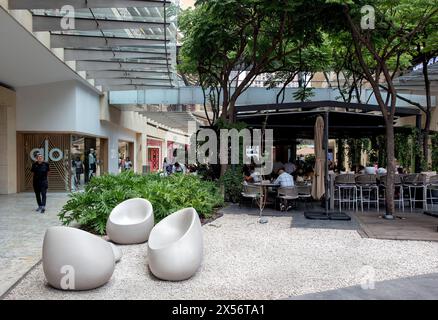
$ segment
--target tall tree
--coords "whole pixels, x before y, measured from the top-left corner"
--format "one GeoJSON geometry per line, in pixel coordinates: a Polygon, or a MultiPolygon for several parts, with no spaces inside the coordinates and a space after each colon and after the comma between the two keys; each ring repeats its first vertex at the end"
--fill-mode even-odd
{"type": "Polygon", "coordinates": [[[428,66],[430,60],[438,55],[438,14],[435,14],[425,26],[424,28],[413,40],[411,53],[413,57],[413,64],[420,64],[421,66],[426,99],[426,105],[415,104],[425,115],[425,122],[422,134],[422,138],[423,156],[427,165],[429,158],[429,149],[430,129],[432,117],[432,100],[431,85],[428,66]]]}
{"type": "Polygon", "coordinates": [[[436,0],[402,0],[398,1],[386,0],[378,0],[370,1],[354,0],[352,1],[337,1],[343,3],[344,12],[348,27],[350,31],[356,54],[365,78],[371,86],[385,122],[386,131],[387,163],[386,213],[385,217],[391,219],[395,211],[394,200],[394,184],[395,166],[394,143],[394,125],[397,96],[397,89],[394,83],[394,78],[399,74],[402,58],[409,51],[409,47],[415,37],[424,31],[425,26],[438,11],[436,0]],[[382,93],[380,86],[382,81],[388,89],[386,98],[382,93]],[[412,26],[405,21],[412,21],[411,16],[415,15],[416,25],[412,26]],[[370,55],[375,61],[370,64],[367,59],[370,55]],[[375,25],[373,25],[373,17],[375,13],[375,25]]]}
{"type": "Polygon", "coordinates": [[[179,24],[183,35],[183,45],[180,51],[181,64],[179,68],[181,72],[186,73],[197,74],[200,80],[200,85],[205,88],[220,87],[222,97],[220,115],[223,121],[235,123],[235,105],[239,96],[248,89],[258,75],[272,70],[279,69],[284,65],[286,57],[309,45],[323,41],[319,30],[323,20],[314,18],[322,15],[325,7],[329,7],[321,0],[314,1],[298,0],[294,1],[280,0],[198,0],[194,9],[188,10],[182,14],[179,24]]]}
{"type": "Polygon", "coordinates": [[[321,45],[312,45],[301,48],[296,52],[284,58],[280,67],[273,66],[273,68],[268,75],[264,85],[270,89],[279,87],[282,89],[278,92],[276,102],[279,103],[283,103],[285,98],[286,87],[298,78],[298,88],[299,88],[294,97],[298,100],[303,101],[307,100],[309,94],[312,88],[309,88],[310,83],[317,72],[324,72],[329,71],[328,67],[330,66],[330,53],[329,48],[324,43],[321,45]]]}

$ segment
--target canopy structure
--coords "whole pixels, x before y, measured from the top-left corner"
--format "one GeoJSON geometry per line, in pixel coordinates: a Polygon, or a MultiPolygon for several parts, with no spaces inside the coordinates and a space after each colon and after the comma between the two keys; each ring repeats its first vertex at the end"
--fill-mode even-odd
{"type": "MultiPolygon", "coordinates": [[[[414,67],[414,69],[408,73],[396,78],[394,83],[396,86],[398,91],[405,93],[425,94],[425,84],[422,65],[414,67]]],[[[429,61],[428,66],[428,75],[431,87],[431,95],[438,95],[438,56],[429,61]]]]}
{"type": "MultiPolygon", "coordinates": [[[[328,138],[349,137],[355,137],[359,138],[376,135],[384,134],[385,130],[384,121],[378,106],[365,104],[330,101],[314,101],[312,102],[300,102],[281,104],[241,106],[236,106],[237,120],[247,123],[250,128],[261,128],[266,121],[266,129],[274,129],[274,139],[277,143],[288,142],[292,139],[302,138],[309,139],[314,139],[316,131],[315,124],[318,120],[322,122],[321,116],[323,116],[324,137],[322,143],[324,164],[324,187],[326,194],[329,189],[328,160],[328,138]]],[[[305,216],[310,219],[322,219],[347,220],[351,218],[343,213],[336,213],[331,212],[329,197],[325,196],[325,212],[306,212],[305,216]]],[[[396,117],[408,117],[415,116],[417,120],[417,125],[421,125],[421,115],[419,110],[415,108],[399,107],[395,110],[396,117]]]]}
{"type": "Polygon", "coordinates": [[[103,91],[120,90],[141,90],[151,88],[172,88],[177,86],[176,55],[177,28],[176,24],[177,8],[173,1],[165,0],[140,0],[134,1],[112,0],[73,0],[69,1],[53,0],[9,0],[9,9],[28,9],[32,14],[34,31],[50,31],[50,43],[52,49],[63,49],[65,61],[75,61],[76,70],[85,72],[87,79],[93,79],[95,84],[101,86],[103,91]]]}
{"type": "MultiPolygon", "coordinates": [[[[291,138],[306,139],[313,139],[315,121],[318,116],[328,112],[330,117],[330,121],[328,129],[329,134],[329,138],[343,138],[354,137],[359,138],[376,135],[385,134],[385,128],[384,121],[378,106],[372,105],[331,101],[316,101],[312,102],[301,102],[281,104],[241,106],[237,106],[237,120],[247,123],[249,127],[257,128],[261,128],[265,119],[267,119],[267,129],[274,129],[274,138],[276,142],[290,141],[291,138]]],[[[417,108],[399,107],[395,110],[397,119],[403,117],[421,116],[420,112],[417,108]]],[[[398,130],[403,130],[403,128],[398,128],[398,130]]]]}

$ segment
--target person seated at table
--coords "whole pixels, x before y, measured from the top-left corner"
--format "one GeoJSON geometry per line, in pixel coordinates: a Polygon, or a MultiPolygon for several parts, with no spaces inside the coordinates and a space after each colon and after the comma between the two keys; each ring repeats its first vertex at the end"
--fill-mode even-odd
{"type": "Polygon", "coordinates": [[[280,168],[284,168],[284,166],[283,162],[282,162],[278,160],[274,162],[273,165],[273,173],[277,173],[280,168]]]}
{"type": "Polygon", "coordinates": [[[365,174],[365,167],[363,165],[359,165],[357,168],[356,173],[359,174],[365,174]]]}
{"type": "Polygon", "coordinates": [[[250,183],[258,183],[262,181],[260,173],[255,170],[255,167],[252,163],[249,168],[249,175],[246,174],[244,177],[245,182],[250,183]]]}
{"type": "Polygon", "coordinates": [[[274,182],[273,184],[278,185],[281,187],[293,187],[294,185],[294,181],[292,176],[286,172],[284,167],[283,167],[278,170],[278,177],[274,182]]]}
{"type": "Polygon", "coordinates": [[[296,166],[292,160],[291,158],[288,162],[284,165],[284,167],[287,173],[291,174],[292,175],[296,170],[296,166]]]}
{"type": "Polygon", "coordinates": [[[401,174],[401,175],[405,174],[404,168],[402,167],[398,167],[397,170],[397,174],[401,174]]]}

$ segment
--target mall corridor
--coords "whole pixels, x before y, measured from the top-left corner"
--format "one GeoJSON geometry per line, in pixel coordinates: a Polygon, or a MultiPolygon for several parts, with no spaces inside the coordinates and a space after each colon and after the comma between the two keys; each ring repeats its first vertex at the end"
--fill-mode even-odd
{"type": "Polygon", "coordinates": [[[35,211],[37,207],[34,194],[32,193],[24,193],[9,195],[0,195],[0,297],[24,275],[30,269],[41,259],[41,251],[44,234],[47,227],[59,224],[57,215],[67,199],[66,193],[49,193],[47,203],[47,209],[45,214],[41,214],[35,211]]]}

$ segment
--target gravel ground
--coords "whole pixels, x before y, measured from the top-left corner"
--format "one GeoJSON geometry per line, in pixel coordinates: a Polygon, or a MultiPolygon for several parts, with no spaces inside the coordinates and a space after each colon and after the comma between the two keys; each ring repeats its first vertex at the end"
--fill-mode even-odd
{"type": "MultiPolygon", "coordinates": [[[[221,218],[204,226],[205,254],[202,267],[194,277],[186,281],[177,283],[159,281],[152,276],[147,266],[147,245],[121,246],[123,257],[109,283],[101,288],[87,292],[63,292],[52,289],[46,285],[41,264],[37,265],[19,284],[3,298],[8,299],[196,299],[283,299],[288,297],[337,289],[360,284],[363,276],[363,266],[373,267],[375,271],[375,282],[438,272],[438,243],[429,242],[381,240],[362,238],[354,228],[338,228],[336,224],[316,222],[315,228],[299,214],[289,217],[269,217],[269,224],[257,224],[257,217],[244,214],[226,214],[221,218]]],[[[354,227],[354,221],[344,223],[354,227]]]]}

